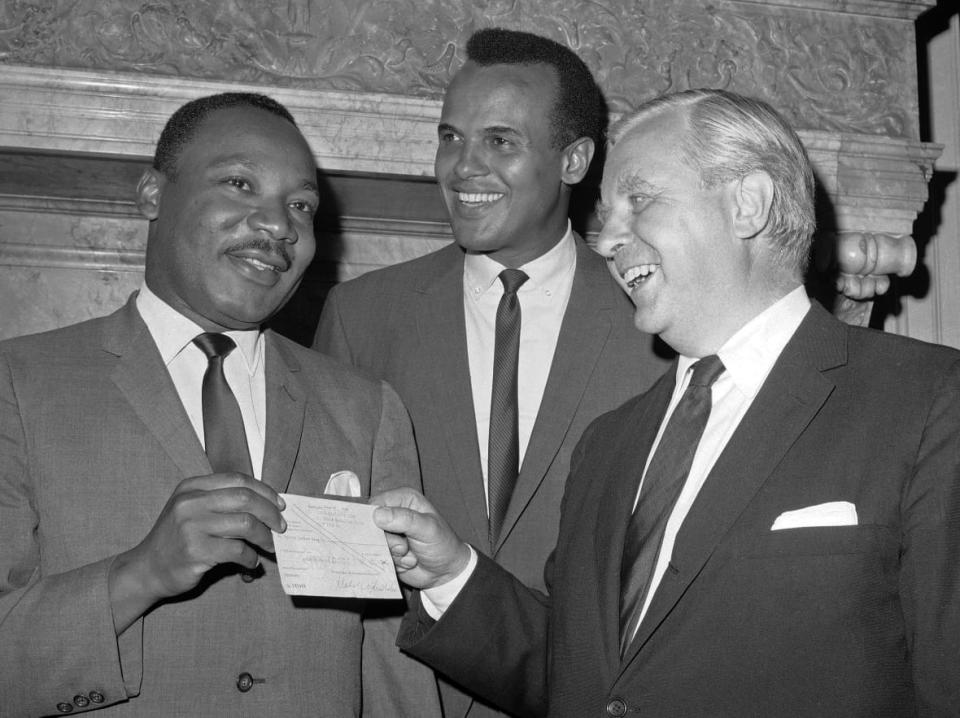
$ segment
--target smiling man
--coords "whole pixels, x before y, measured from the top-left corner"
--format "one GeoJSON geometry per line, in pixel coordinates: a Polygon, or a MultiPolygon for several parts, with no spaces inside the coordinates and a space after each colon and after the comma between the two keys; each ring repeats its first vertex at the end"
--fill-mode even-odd
{"type": "MultiPolygon", "coordinates": [[[[410,411],[418,445],[425,492],[464,538],[533,587],[543,589],[543,567],[556,538],[560,504],[573,446],[590,420],[650,385],[668,364],[654,355],[651,336],[631,330],[632,307],[608,274],[603,261],[571,229],[567,211],[573,189],[585,176],[602,132],[602,97],[585,64],[570,49],[539,35],[487,28],[468,39],[465,61],[446,91],[439,124],[435,171],[456,242],[425,257],[370,273],[331,290],[321,316],[315,347],[371,372],[394,386],[410,411]]],[[[442,682],[444,716],[451,718],[490,716],[498,713],[450,683],[442,682]]],[[[382,697],[382,714],[390,715],[389,697],[416,690],[412,678],[382,697]]],[[[383,641],[394,655],[393,630],[383,641]]],[[[405,659],[412,677],[417,668],[405,659]]]]}
{"type": "Polygon", "coordinates": [[[292,296],[315,252],[313,217],[321,201],[312,152],[285,107],[262,95],[230,93],[190,101],[170,118],[158,142],[153,168],[145,170],[137,189],[138,207],[149,223],[144,284],[122,309],[104,318],[0,344],[0,691],[3,715],[34,716],[96,710],[108,715],[175,716],[360,715],[361,629],[358,607],[344,602],[290,599],[280,587],[270,531],[284,531],[281,492],[321,496],[331,475],[347,469],[357,475],[363,493],[391,486],[419,486],[415,449],[407,415],[393,390],[260,327],[292,296]]]}
{"type": "Polygon", "coordinates": [[[770,106],[759,101],[718,90],[691,90],[648,101],[612,131],[602,184],[602,230],[598,245],[634,303],[637,328],[656,333],[681,354],[676,363],[651,389],[591,423],[573,454],[556,547],[549,565],[549,595],[530,590],[456,536],[425,499],[407,490],[381,496],[375,519],[390,537],[399,576],[421,590],[421,605],[406,618],[399,645],[464,684],[518,714],[562,718],[638,716],[960,716],[960,352],[842,323],[808,298],[802,284],[814,228],[814,174],[799,138],[770,106]]]}

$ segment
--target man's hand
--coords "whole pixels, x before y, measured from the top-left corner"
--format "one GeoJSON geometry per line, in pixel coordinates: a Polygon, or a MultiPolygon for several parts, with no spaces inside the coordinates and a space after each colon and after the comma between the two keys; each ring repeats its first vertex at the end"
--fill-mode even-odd
{"type": "Polygon", "coordinates": [[[180,595],[195,587],[210,569],[220,564],[234,563],[253,570],[259,563],[258,551],[274,552],[271,531],[284,532],[287,524],[281,516],[282,500],[271,487],[250,477],[232,473],[194,477],[184,480],[177,486],[148,535],[140,544],[116,558],[110,569],[109,588],[116,631],[121,633],[159,600],[180,595]]]}
{"type": "Polygon", "coordinates": [[[405,583],[415,588],[430,588],[444,584],[453,579],[465,569],[470,559],[470,548],[460,540],[446,522],[420,493],[412,489],[402,488],[384,492],[371,498],[370,503],[379,507],[374,513],[374,523],[385,531],[398,576],[405,583]]]}

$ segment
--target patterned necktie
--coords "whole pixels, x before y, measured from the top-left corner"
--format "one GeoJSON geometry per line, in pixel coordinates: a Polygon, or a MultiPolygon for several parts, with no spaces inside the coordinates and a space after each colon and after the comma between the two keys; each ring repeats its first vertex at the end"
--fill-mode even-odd
{"type": "Polygon", "coordinates": [[[488,458],[489,535],[491,550],[495,545],[519,472],[517,376],[521,322],[521,310],[516,292],[528,278],[520,269],[505,269],[498,275],[505,289],[499,304],[496,319],[494,362],[489,427],[488,458]]]}
{"type": "Polygon", "coordinates": [[[223,369],[223,360],[236,346],[232,339],[220,333],[203,333],[192,340],[208,358],[208,366],[204,375],[202,387],[202,405],[205,449],[214,473],[235,472],[253,476],[253,472],[245,432],[243,420],[239,405],[227,382],[223,369]]]}
{"type": "Polygon", "coordinates": [[[721,360],[715,355],[702,358],[692,365],[693,373],[690,382],[669,420],[643,479],[639,499],[627,527],[621,569],[620,636],[621,656],[625,652],[636,630],[648,591],[667,522],[692,465],[694,456],[711,411],[711,386],[724,370],[721,360]]]}

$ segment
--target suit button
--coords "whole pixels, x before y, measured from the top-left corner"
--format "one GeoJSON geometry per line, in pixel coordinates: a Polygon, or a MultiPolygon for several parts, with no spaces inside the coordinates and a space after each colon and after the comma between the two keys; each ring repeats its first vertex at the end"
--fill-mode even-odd
{"type": "Polygon", "coordinates": [[[606,709],[607,714],[615,718],[619,718],[627,714],[627,705],[621,698],[614,698],[607,704],[606,709]]]}
{"type": "Polygon", "coordinates": [[[96,691],[92,691],[89,695],[90,701],[95,704],[101,704],[105,702],[105,698],[102,693],[96,691]]]}
{"type": "Polygon", "coordinates": [[[81,694],[77,694],[73,699],[74,705],[80,708],[84,708],[88,706],[90,702],[88,698],[81,694]]]}
{"type": "Polygon", "coordinates": [[[237,681],[237,687],[240,692],[248,692],[253,686],[254,681],[252,675],[246,672],[239,674],[237,681]]]}
{"type": "Polygon", "coordinates": [[[57,710],[61,713],[69,713],[73,711],[73,706],[69,703],[65,702],[61,702],[57,704],[57,710]]]}
{"type": "Polygon", "coordinates": [[[242,571],[240,575],[241,575],[241,580],[246,583],[250,583],[254,581],[256,577],[253,573],[246,571],[242,571]]]}

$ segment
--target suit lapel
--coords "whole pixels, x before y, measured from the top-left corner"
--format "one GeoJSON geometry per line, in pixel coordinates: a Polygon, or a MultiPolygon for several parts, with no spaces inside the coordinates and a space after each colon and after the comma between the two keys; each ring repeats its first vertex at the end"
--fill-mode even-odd
{"type": "Polygon", "coordinates": [[[577,263],[570,297],[561,326],[555,351],[540,407],[496,548],[501,547],[545,477],[568,432],[611,330],[612,298],[610,292],[598,292],[598,287],[607,287],[604,266],[582,240],[576,239],[577,263]]]}
{"type": "Polygon", "coordinates": [[[674,388],[676,372],[676,362],[671,366],[647,393],[633,404],[632,411],[623,422],[616,443],[587,464],[602,486],[596,512],[597,521],[594,528],[596,559],[598,569],[601,614],[603,618],[605,654],[614,668],[620,663],[619,632],[620,580],[622,556],[627,525],[635,502],[643,469],[674,388]]]}
{"type": "Polygon", "coordinates": [[[449,455],[452,470],[449,480],[459,493],[474,536],[464,538],[486,546],[488,532],[485,496],[479,454],[466,339],[463,299],[463,251],[454,243],[438,254],[435,271],[425,273],[423,280],[416,290],[420,296],[417,318],[417,330],[423,356],[430,358],[429,366],[435,367],[435,374],[426,382],[449,455]]]}
{"type": "Polygon", "coordinates": [[[133,410],[180,470],[184,478],[208,474],[211,470],[204,450],[194,431],[154,341],[135,306],[135,294],[126,305],[112,316],[104,327],[102,348],[118,359],[111,379],[128,401],[133,410]]]}
{"type": "Polygon", "coordinates": [[[290,482],[299,451],[303,428],[306,405],[306,395],[299,379],[300,366],[296,360],[283,346],[269,329],[265,336],[266,427],[262,480],[279,492],[285,492],[290,482]]]}
{"type": "Polygon", "coordinates": [[[625,657],[624,667],[630,662],[670,612],[700,572],[721,540],[828,398],[835,386],[821,372],[845,362],[845,327],[815,303],[778,360],[757,396],[708,476],[678,534],[671,562],[673,570],[666,573],[625,657]]]}

